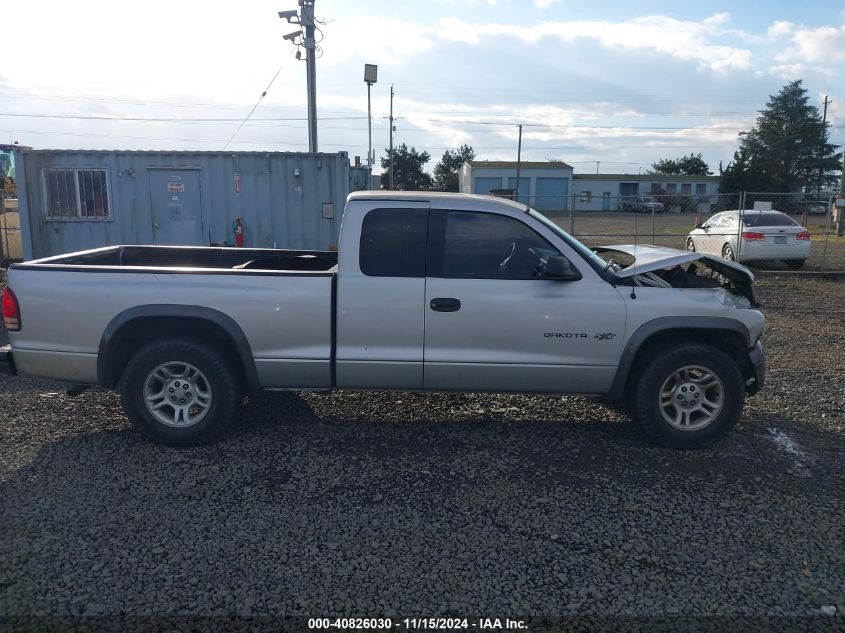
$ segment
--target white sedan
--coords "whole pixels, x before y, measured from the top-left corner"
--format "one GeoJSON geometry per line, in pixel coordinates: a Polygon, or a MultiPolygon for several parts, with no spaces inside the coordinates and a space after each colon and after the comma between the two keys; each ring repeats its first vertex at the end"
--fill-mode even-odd
{"type": "Polygon", "coordinates": [[[778,211],[732,210],[716,214],[702,224],[697,224],[687,237],[686,246],[688,251],[721,256],[726,259],[741,262],[765,260],[783,260],[789,268],[796,270],[803,266],[811,251],[811,235],[807,228],[800,225],[787,215],[778,211]]]}

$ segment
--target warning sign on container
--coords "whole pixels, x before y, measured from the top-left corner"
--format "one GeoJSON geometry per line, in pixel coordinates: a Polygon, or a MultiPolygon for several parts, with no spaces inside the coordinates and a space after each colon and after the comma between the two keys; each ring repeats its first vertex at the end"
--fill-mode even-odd
{"type": "Polygon", "coordinates": [[[169,182],[167,185],[167,189],[169,193],[183,193],[185,189],[184,188],[184,183],[180,182],[169,182]]]}

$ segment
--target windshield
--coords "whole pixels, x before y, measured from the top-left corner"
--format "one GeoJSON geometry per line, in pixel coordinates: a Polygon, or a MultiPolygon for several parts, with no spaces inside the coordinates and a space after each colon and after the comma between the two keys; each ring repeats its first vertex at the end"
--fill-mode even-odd
{"type": "Polygon", "coordinates": [[[567,233],[563,229],[540,213],[533,209],[529,209],[528,214],[539,221],[561,238],[572,248],[588,261],[592,266],[598,270],[606,270],[608,262],[596,254],[589,248],[567,233]]]}

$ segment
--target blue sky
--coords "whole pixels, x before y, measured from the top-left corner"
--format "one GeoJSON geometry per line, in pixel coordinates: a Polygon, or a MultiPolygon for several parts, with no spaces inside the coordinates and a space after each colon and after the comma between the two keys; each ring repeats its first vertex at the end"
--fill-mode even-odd
{"type": "MultiPolygon", "coordinates": [[[[316,0],[317,17],[325,20],[318,71],[319,149],[366,156],[366,91],[362,76],[364,62],[379,64],[379,82],[373,87],[374,147],[380,156],[388,142],[388,96],[391,82],[395,88],[396,140],[427,150],[435,162],[445,149],[467,142],[485,159],[515,159],[517,123],[524,123],[523,156],[525,160],[564,159],[581,172],[638,172],[659,158],[700,151],[714,169],[731,158],[739,131],[748,129],[769,96],[791,79],[802,78],[815,105],[829,94],[833,142],[845,143],[845,2],[577,2],[570,0],[452,0],[361,2],[316,0]]],[[[250,119],[227,145],[231,150],[307,150],[304,63],[293,60],[293,47],[280,38],[292,28],[276,17],[276,10],[295,8],[294,0],[145,2],[142,9],[103,0],[31,0],[4,9],[4,21],[17,26],[4,34],[6,56],[0,68],[0,139],[40,147],[222,150],[280,66],[278,77],[250,119]]]]}

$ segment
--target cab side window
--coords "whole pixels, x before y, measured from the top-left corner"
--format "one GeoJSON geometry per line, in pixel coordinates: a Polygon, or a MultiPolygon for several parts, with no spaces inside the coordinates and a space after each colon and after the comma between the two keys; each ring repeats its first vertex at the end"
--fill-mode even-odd
{"type": "Polygon", "coordinates": [[[362,273],[368,276],[393,277],[425,277],[428,213],[427,209],[376,209],[367,213],[363,220],[359,248],[359,263],[362,273]]]}
{"type": "Polygon", "coordinates": [[[431,247],[432,254],[429,275],[451,278],[506,279],[536,279],[548,256],[559,254],[557,249],[530,227],[517,219],[507,216],[487,213],[456,211],[432,211],[432,241],[440,243],[440,248],[431,247]]]}

